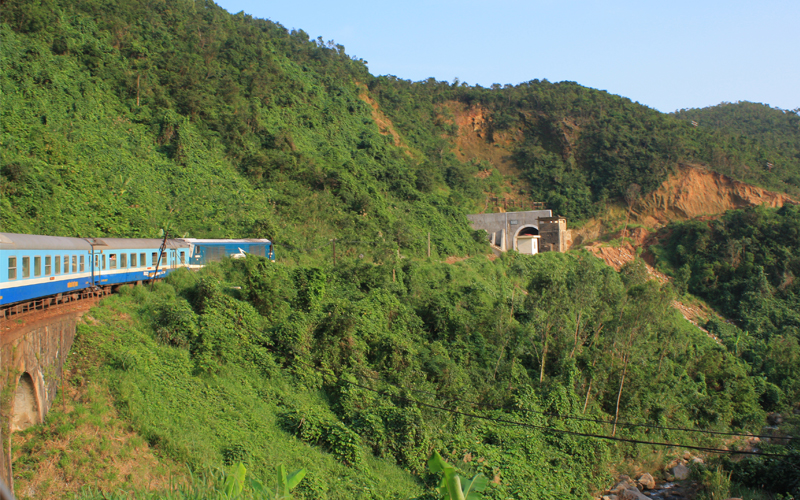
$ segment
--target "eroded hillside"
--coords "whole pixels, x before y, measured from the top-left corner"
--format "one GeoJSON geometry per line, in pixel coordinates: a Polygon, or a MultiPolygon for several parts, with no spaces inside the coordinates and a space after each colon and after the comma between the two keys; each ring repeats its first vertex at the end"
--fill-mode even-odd
{"type": "Polygon", "coordinates": [[[780,207],[786,204],[796,204],[796,200],[788,195],[771,191],[739,181],[697,165],[680,164],[676,174],[671,175],[657,190],[642,197],[634,206],[633,211],[638,221],[648,226],[657,227],[665,224],[672,220],[684,220],[702,216],[712,216],[721,214],[729,210],[761,205],[765,204],[772,207],[780,207]]]}

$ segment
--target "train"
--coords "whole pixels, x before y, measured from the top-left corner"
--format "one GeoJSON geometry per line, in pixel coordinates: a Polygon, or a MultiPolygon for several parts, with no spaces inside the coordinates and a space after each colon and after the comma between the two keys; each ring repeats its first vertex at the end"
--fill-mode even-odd
{"type": "Polygon", "coordinates": [[[107,292],[120,285],[160,279],[181,268],[197,269],[225,257],[241,258],[251,253],[275,261],[274,245],[267,239],[207,239],[185,238],[144,239],[128,238],[86,238],[0,233],[0,310],[46,298],[61,299],[64,295],[75,297],[99,291],[107,292]]]}

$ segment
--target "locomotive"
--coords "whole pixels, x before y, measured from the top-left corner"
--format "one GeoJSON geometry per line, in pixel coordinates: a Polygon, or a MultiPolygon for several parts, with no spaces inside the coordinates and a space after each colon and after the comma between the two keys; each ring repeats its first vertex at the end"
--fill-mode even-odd
{"type": "Polygon", "coordinates": [[[107,292],[117,285],[160,279],[180,268],[197,269],[224,257],[241,258],[248,254],[258,255],[275,261],[273,243],[267,239],[202,239],[188,238],[160,239],[84,238],[0,233],[0,310],[13,305],[45,298],[99,291],[107,292]]]}

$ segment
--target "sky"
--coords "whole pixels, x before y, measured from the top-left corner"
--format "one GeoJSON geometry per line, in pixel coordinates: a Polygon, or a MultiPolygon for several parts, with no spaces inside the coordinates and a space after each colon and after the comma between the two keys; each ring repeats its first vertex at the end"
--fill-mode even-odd
{"type": "Polygon", "coordinates": [[[372,75],[390,75],[414,81],[432,78],[451,82],[456,78],[471,85],[514,84],[532,80],[568,81],[617,94],[663,112],[711,106],[724,102],[752,101],[784,109],[800,109],[800,0],[670,0],[605,1],[585,0],[480,0],[333,1],[215,0],[230,13],[243,12],[296,29],[344,46],[348,55],[366,60],[372,75]]]}

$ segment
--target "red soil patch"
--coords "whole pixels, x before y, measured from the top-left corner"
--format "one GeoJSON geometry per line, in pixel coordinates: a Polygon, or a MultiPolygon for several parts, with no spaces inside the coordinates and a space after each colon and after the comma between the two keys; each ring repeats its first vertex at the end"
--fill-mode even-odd
{"type": "Polygon", "coordinates": [[[797,204],[797,201],[785,194],[774,192],[738,181],[726,176],[706,169],[698,165],[687,165],[681,164],[676,175],[670,176],[658,189],[642,198],[633,208],[638,220],[651,227],[660,227],[673,220],[684,220],[704,216],[711,216],[723,213],[728,210],[766,204],[773,207],[779,207],[785,204],[797,204]]]}

